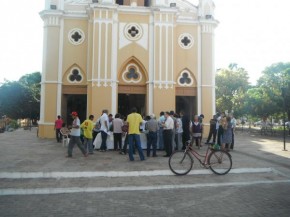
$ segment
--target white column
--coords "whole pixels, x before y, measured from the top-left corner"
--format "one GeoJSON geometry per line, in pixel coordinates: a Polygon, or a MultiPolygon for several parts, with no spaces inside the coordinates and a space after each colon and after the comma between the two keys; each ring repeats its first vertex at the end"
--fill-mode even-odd
{"type": "Polygon", "coordinates": [[[116,114],[117,112],[117,75],[118,74],[117,67],[117,54],[118,50],[117,46],[118,30],[118,14],[114,11],[113,17],[112,28],[112,51],[111,64],[112,76],[111,80],[112,90],[112,105],[111,112],[112,114],[116,114]]]}
{"type": "Polygon", "coordinates": [[[198,39],[198,69],[197,89],[197,102],[198,106],[197,109],[198,114],[201,114],[201,109],[202,111],[201,104],[202,104],[201,97],[201,91],[202,77],[201,72],[202,74],[202,48],[201,50],[202,38],[201,27],[199,24],[198,29],[198,35],[197,33],[198,39]]]}
{"type": "Polygon", "coordinates": [[[61,115],[61,106],[62,90],[62,86],[63,68],[63,43],[64,33],[63,35],[64,29],[64,22],[62,18],[60,21],[60,30],[59,47],[59,59],[58,72],[58,76],[57,93],[57,100],[56,109],[57,115],[61,115]]]}
{"type": "Polygon", "coordinates": [[[153,14],[150,15],[149,37],[149,73],[148,92],[148,104],[149,102],[148,109],[149,109],[148,113],[151,114],[153,113],[153,105],[154,101],[153,97],[154,79],[154,69],[155,71],[154,62],[155,55],[154,50],[154,42],[154,19],[153,14]]]}

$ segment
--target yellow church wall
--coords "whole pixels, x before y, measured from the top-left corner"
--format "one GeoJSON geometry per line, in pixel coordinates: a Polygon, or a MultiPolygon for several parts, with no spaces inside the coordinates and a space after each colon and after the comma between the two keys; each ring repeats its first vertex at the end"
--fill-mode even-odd
{"type": "Polygon", "coordinates": [[[57,89],[57,84],[46,84],[45,87],[46,92],[45,99],[45,106],[46,104],[45,110],[45,114],[44,118],[45,122],[54,122],[55,119],[58,114],[56,114],[57,89]]]}
{"type": "Polygon", "coordinates": [[[139,14],[135,12],[133,13],[127,13],[119,12],[118,17],[119,22],[132,23],[130,22],[139,23],[147,23],[148,25],[149,21],[149,14],[139,14]]]}
{"type": "Polygon", "coordinates": [[[47,29],[47,38],[49,38],[48,43],[47,41],[46,54],[47,55],[46,60],[45,69],[44,69],[46,81],[57,81],[58,79],[58,69],[59,57],[58,59],[59,53],[59,37],[58,39],[59,33],[59,28],[57,27],[50,27],[48,31],[47,29]]]}
{"type": "Polygon", "coordinates": [[[94,86],[93,85],[91,94],[88,95],[89,98],[90,96],[91,106],[91,113],[98,116],[103,109],[108,109],[110,114],[111,111],[112,101],[111,102],[112,91],[110,87],[100,87],[94,86]]]}
{"type": "Polygon", "coordinates": [[[202,59],[204,60],[202,63],[203,74],[202,75],[202,83],[206,85],[212,85],[214,79],[215,73],[212,66],[213,60],[212,47],[212,35],[210,34],[203,34],[202,51],[202,59]]]}
{"type": "Polygon", "coordinates": [[[88,25],[86,20],[79,20],[65,19],[64,22],[64,32],[63,53],[63,73],[65,73],[73,64],[77,64],[81,69],[84,74],[86,75],[87,71],[87,61],[88,33],[88,25]],[[69,42],[68,38],[68,34],[70,30],[75,29],[73,28],[78,28],[82,30],[84,32],[85,36],[85,40],[82,44],[78,45],[74,45],[69,42]]]}
{"type": "Polygon", "coordinates": [[[182,70],[187,69],[197,78],[198,76],[197,72],[198,62],[198,42],[197,31],[197,27],[193,25],[189,26],[191,27],[190,29],[188,25],[178,25],[176,28],[176,41],[175,45],[176,51],[176,55],[178,59],[176,62],[176,69],[177,73],[175,78],[177,79],[182,70]],[[189,33],[193,36],[194,40],[194,42],[193,46],[189,49],[184,49],[180,47],[178,43],[178,40],[179,36],[183,33],[189,33]]]}
{"type": "Polygon", "coordinates": [[[175,110],[175,91],[173,88],[167,89],[160,89],[156,87],[153,91],[153,103],[154,101],[153,111],[155,115],[160,115],[158,114],[162,111],[166,111],[175,110]]]}

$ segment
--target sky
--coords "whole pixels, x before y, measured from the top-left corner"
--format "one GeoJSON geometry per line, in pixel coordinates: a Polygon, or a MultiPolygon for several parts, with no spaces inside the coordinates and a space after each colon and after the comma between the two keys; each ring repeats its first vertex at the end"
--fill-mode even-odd
{"type": "MultiPolygon", "coordinates": [[[[226,67],[231,63],[237,63],[239,67],[244,67],[248,72],[250,77],[250,81],[253,85],[261,75],[265,67],[277,62],[290,62],[290,15],[289,11],[290,5],[290,0],[215,0],[215,18],[220,22],[215,31],[215,64],[217,69],[226,67]]],[[[0,83],[4,82],[4,78],[11,81],[17,80],[23,75],[42,70],[43,23],[38,13],[44,8],[45,0],[14,0],[14,1],[1,1],[0,25],[1,29],[0,36],[0,83]]],[[[199,0],[189,0],[195,3],[199,0]]]]}

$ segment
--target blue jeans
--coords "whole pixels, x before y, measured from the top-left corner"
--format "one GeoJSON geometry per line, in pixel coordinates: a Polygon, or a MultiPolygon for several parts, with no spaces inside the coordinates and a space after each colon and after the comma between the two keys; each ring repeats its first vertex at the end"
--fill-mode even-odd
{"type": "Polygon", "coordinates": [[[164,146],[163,131],[164,131],[162,127],[161,129],[160,127],[158,135],[159,139],[159,148],[158,146],[159,150],[164,150],[164,146]]]}
{"type": "Polygon", "coordinates": [[[91,139],[84,137],[84,146],[86,151],[90,153],[93,153],[93,146],[92,139],[91,139]]]}
{"type": "Polygon", "coordinates": [[[129,142],[129,157],[130,161],[134,161],[133,151],[134,141],[135,139],[136,145],[139,153],[140,161],[145,160],[145,159],[141,145],[140,135],[138,134],[129,134],[128,138],[129,142]]]}
{"type": "Polygon", "coordinates": [[[153,150],[153,156],[156,156],[157,136],[157,132],[149,132],[147,138],[147,157],[151,156],[150,155],[150,151],[151,147],[152,144],[153,150]]]}
{"type": "Polygon", "coordinates": [[[107,144],[106,146],[107,136],[109,134],[105,133],[107,132],[101,131],[101,135],[102,141],[101,145],[100,150],[107,150],[107,144]]]}

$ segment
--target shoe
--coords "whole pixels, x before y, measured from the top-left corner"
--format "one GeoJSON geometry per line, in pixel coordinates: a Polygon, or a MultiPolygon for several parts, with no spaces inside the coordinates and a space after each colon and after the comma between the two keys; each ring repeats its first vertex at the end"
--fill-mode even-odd
{"type": "Polygon", "coordinates": [[[67,154],[66,158],[72,158],[72,156],[68,155],[67,154]]]}
{"type": "Polygon", "coordinates": [[[95,154],[93,152],[89,152],[90,156],[91,155],[95,154]]]}

